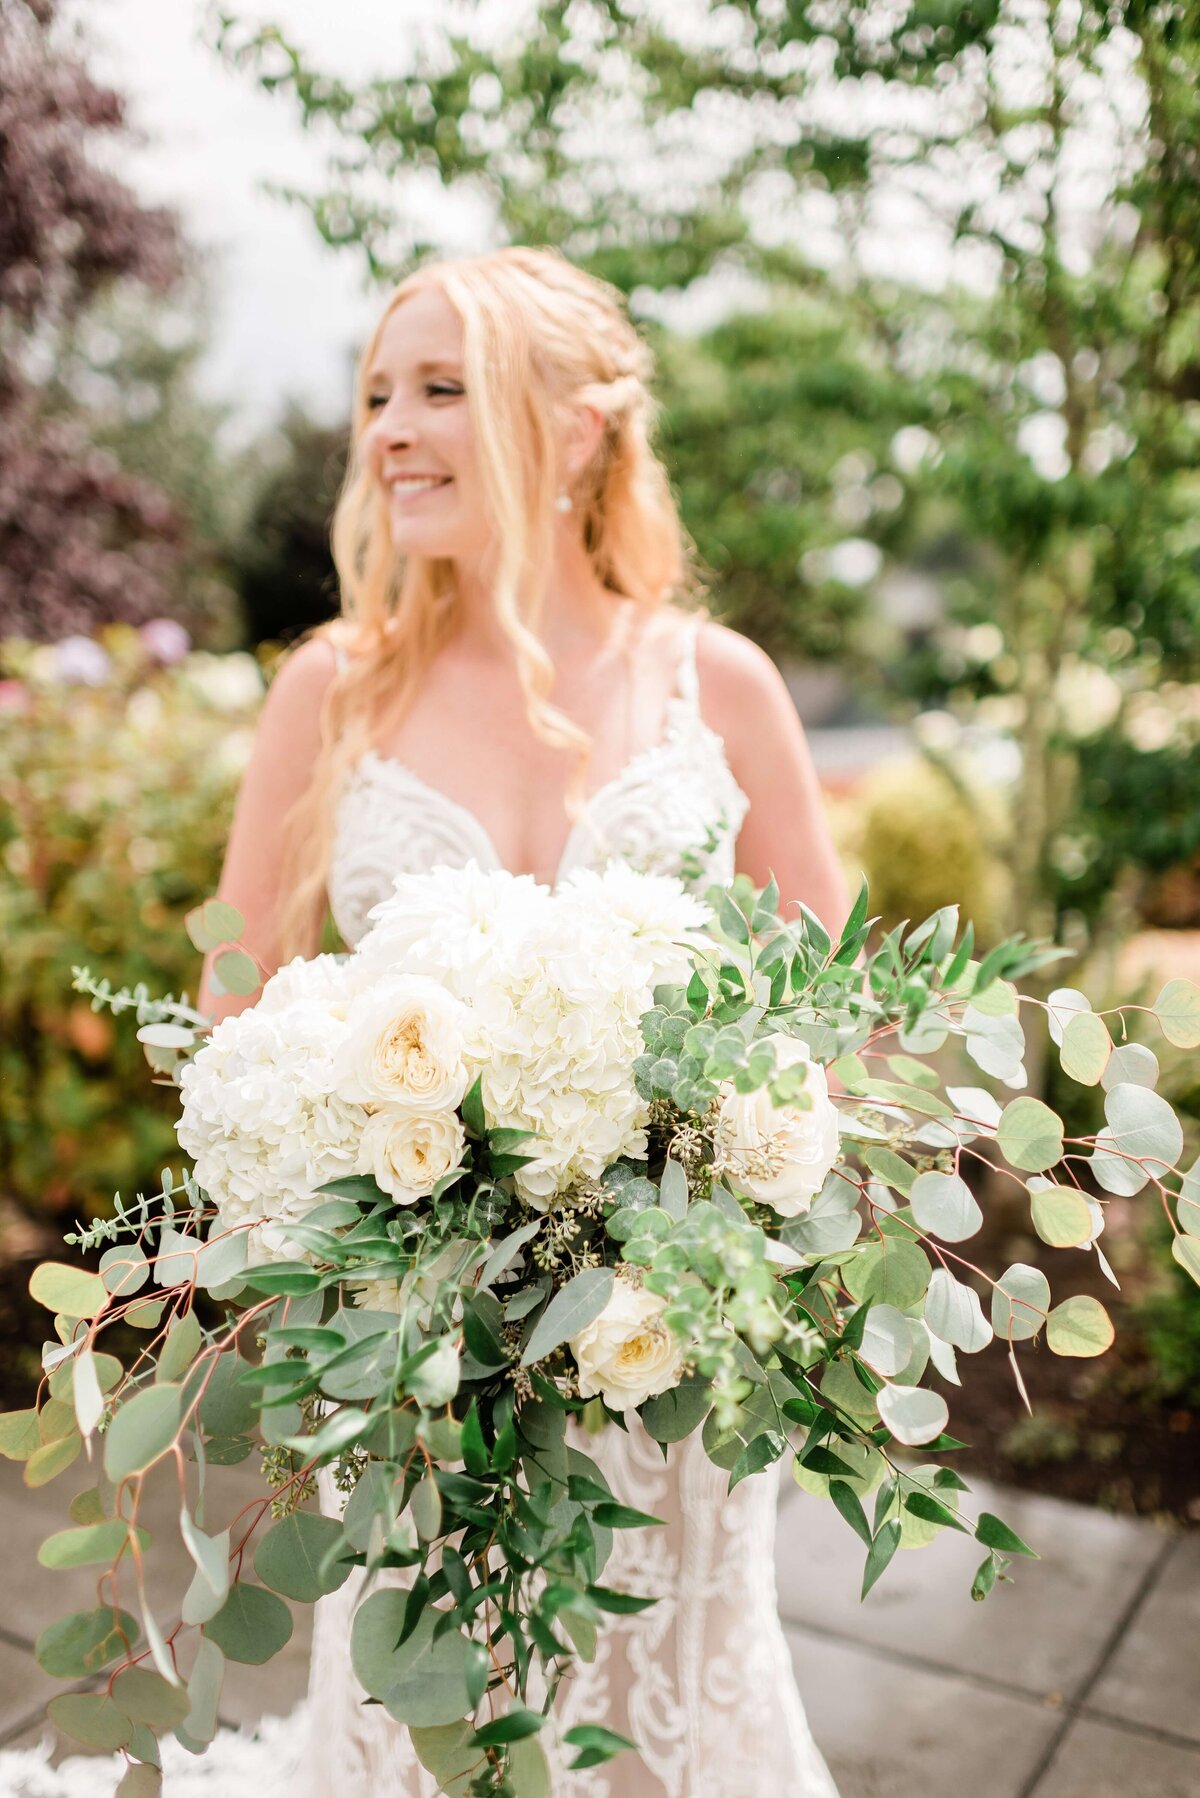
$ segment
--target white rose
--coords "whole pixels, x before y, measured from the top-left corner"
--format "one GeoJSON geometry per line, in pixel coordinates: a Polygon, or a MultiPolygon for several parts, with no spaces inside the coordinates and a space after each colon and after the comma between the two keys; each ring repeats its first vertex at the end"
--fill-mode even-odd
{"type": "Polygon", "coordinates": [[[662,1317],[666,1300],[618,1277],[603,1313],[569,1342],[579,1370],[579,1392],[584,1398],[600,1395],[612,1409],[624,1411],[641,1405],[645,1400],[679,1384],[683,1365],[683,1350],[662,1317]]]}
{"type": "Polygon", "coordinates": [[[407,976],[386,982],[363,993],[349,1008],[347,1037],[336,1066],[341,1095],[358,1103],[394,1106],[428,1116],[441,1111],[452,1111],[461,1103],[470,1081],[463,1053],[468,1015],[465,1007],[436,982],[420,976],[407,976]]]}
{"type": "Polygon", "coordinates": [[[808,1211],[839,1154],[838,1112],[829,1096],[824,1067],[812,1061],[807,1043],[778,1031],[763,1039],[773,1044],[777,1071],[801,1063],[808,1063],[803,1092],[812,1100],[808,1110],[789,1105],[776,1108],[766,1086],[749,1093],[739,1093],[731,1082],[724,1085],[718,1125],[719,1170],[730,1175],[738,1189],[786,1217],[797,1217],[808,1211]]]}
{"type": "Polygon", "coordinates": [[[455,1112],[445,1112],[426,1117],[399,1111],[378,1111],[368,1119],[362,1135],[360,1149],[360,1171],[372,1173],[378,1185],[401,1205],[408,1205],[431,1193],[437,1181],[460,1165],[465,1148],[465,1132],[455,1112]]]}

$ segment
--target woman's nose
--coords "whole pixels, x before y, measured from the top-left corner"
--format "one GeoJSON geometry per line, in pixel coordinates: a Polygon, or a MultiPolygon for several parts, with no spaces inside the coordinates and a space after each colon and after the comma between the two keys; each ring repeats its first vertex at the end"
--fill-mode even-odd
{"type": "Polygon", "coordinates": [[[412,427],[407,419],[402,401],[393,396],[384,407],[377,411],[371,426],[372,434],[385,444],[409,443],[412,439],[412,427]]]}

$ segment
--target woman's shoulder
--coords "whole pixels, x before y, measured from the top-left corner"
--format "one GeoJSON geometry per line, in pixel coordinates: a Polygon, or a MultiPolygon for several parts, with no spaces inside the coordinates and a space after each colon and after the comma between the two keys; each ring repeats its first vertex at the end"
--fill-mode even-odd
{"type": "Polygon", "coordinates": [[[783,683],[779,670],[770,655],[750,638],[710,616],[703,615],[694,626],[696,662],[702,693],[717,706],[741,707],[774,697],[783,683]]]}
{"type": "Polygon", "coordinates": [[[344,672],[358,650],[355,634],[346,620],[335,619],[317,627],[281,656],[272,681],[272,687],[285,682],[288,690],[299,693],[321,692],[337,674],[344,672]]]}
{"type": "Polygon", "coordinates": [[[770,655],[748,636],[706,615],[696,627],[695,654],[699,705],[705,722],[721,737],[732,763],[737,764],[755,742],[772,738],[777,732],[796,727],[795,707],[781,672],[770,655]]]}
{"type": "Polygon", "coordinates": [[[276,665],[269,683],[260,729],[272,736],[277,732],[287,739],[295,733],[315,733],[324,696],[339,671],[340,658],[336,638],[323,627],[283,653],[276,665]]]}

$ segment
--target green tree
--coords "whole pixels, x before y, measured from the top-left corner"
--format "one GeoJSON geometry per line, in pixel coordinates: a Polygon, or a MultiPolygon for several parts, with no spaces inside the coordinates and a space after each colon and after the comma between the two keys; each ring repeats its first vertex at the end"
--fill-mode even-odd
{"type": "Polygon", "coordinates": [[[345,466],[348,437],[346,428],[325,426],[310,419],[298,405],[289,409],[274,441],[258,447],[266,466],[259,471],[246,521],[230,552],[231,575],[240,597],[245,637],[252,644],[268,641],[287,642],[337,613],[337,582],[329,546],[330,520],[345,466]]]}
{"type": "MultiPolygon", "coordinates": [[[[1200,597],[1195,465],[1200,424],[1200,111],[1195,104],[1200,18],[1198,0],[1118,0],[1104,9],[1057,0],[913,0],[888,11],[849,0],[744,0],[677,11],[672,24],[633,15],[613,0],[541,5],[520,38],[452,35],[410,49],[406,66],[355,89],[319,70],[276,28],[243,28],[225,17],[217,38],[224,53],[342,137],[330,190],[304,197],[327,240],[358,246],[377,276],[399,275],[429,248],[412,225],[405,183],[419,173],[490,201],[499,239],[551,242],[627,291],[635,303],[734,268],[764,280],[780,300],[823,294],[872,344],[930,431],[924,483],[934,515],[970,543],[951,624],[988,623],[995,653],[948,676],[957,692],[1006,694],[1023,758],[1012,838],[1012,925],[1054,931],[1062,890],[1061,847],[1070,833],[1085,739],[1067,715],[1066,690],[1082,669],[1116,677],[1123,710],[1161,676],[1193,671],[1200,597]],[[880,257],[889,221],[904,216],[939,274],[905,286],[880,257]],[[832,248],[813,251],[818,228],[832,248]]],[[[728,560],[743,563],[748,535],[725,508],[728,560]]],[[[751,566],[779,570],[760,547],[751,566]]]]}
{"type": "Polygon", "coordinates": [[[169,501],[179,525],[178,585],[183,603],[178,611],[194,634],[213,648],[228,648],[240,639],[240,622],[228,564],[230,548],[244,532],[257,469],[255,450],[231,447],[231,406],[201,396],[198,367],[209,346],[209,281],[197,265],[181,280],[169,304],[127,287],[109,291],[63,329],[52,373],[42,393],[46,414],[80,421],[94,450],[113,459],[129,478],[153,484],[169,501]]]}

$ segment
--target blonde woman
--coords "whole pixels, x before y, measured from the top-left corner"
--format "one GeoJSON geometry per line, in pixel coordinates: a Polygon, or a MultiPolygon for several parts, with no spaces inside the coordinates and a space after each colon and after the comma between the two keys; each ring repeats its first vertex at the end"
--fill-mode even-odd
{"type": "MultiPolygon", "coordinates": [[[[350,467],[332,527],[343,615],[290,653],[272,685],[243,783],[220,890],[247,918],[246,939],[267,969],[315,948],[327,902],[348,946],[397,873],[475,860],[552,883],[570,869],[612,858],[709,882],[743,870],[759,885],[774,871],[785,916],[802,900],[836,930],[849,907],[803,733],[779,673],[762,651],[703,612],[666,474],[651,448],[651,359],[613,291],[550,250],[515,247],[467,260],[426,264],[397,287],[359,365],[350,467]]],[[[665,1519],[664,1529],[620,1533],[605,1577],[660,1602],[613,1625],[599,1655],[560,1691],[561,1729],[579,1720],[606,1721],[641,1750],[577,1775],[555,1759],[554,1793],[566,1798],[767,1798],[835,1798],[805,1721],[775,1603],[773,1478],[749,1478],[732,1493],[695,1436],[663,1455],[635,1422],[628,1434],[612,1427],[587,1443],[621,1500],[665,1519]]],[[[436,1792],[402,1729],[359,1691],[349,1664],[355,1581],[317,1606],[309,1710],[311,1730],[300,1783],[322,1798],[392,1798],[436,1792]]],[[[239,1008],[205,984],[200,1003],[214,1016],[239,1008]]]]}

